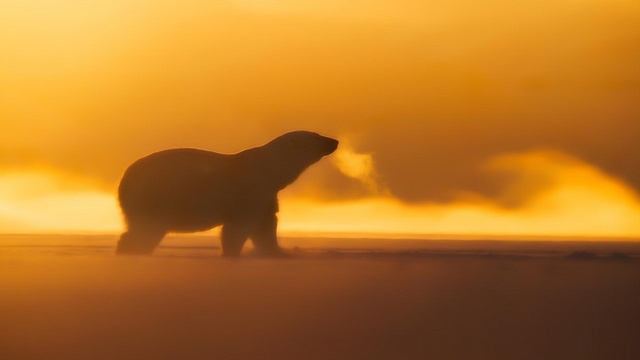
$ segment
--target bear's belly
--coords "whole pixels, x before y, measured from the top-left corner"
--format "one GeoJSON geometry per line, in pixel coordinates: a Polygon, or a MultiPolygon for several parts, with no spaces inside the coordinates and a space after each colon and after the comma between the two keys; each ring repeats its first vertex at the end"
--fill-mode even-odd
{"type": "Polygon", "coordinates": [[[181,210],[177,209],[170,209],[165,215],[166,223],[169,231],[183,232],[200,231],[207,230],[222,224],[222,217],[218,208],[217,210],[215,204],[208,204],[208,206],[196,206],[185,208],[181,210]]]}
{"type": "Polygon", "coordinates": [[[215,227],[222,225],[222,222],[216,219],[197,219],[192,218],[182,221],[174,221],[168,227],[167,232],[196,232],[209,230],[215,227]]]}
{"type": "Polygon", "coordinates": [[[143,201],[124,209],[125,215],[130,223],[143,223],[148,225],[152,224],[167,231],[183,232],[204,231],[220,225],[223,223],[225,205],[218,201],[207,202],[202,199],[196,199],[196,201],[186,201],[189,199],[174,199],[177,201],[164,201],[143,201]]]}

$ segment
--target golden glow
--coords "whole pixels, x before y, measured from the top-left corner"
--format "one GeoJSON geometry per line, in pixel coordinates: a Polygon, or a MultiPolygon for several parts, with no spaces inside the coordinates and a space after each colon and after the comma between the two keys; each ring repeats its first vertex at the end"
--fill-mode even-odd
{"type": "MultiPolygon", "coordinates": [[[[514,209],[504,208],[480,196],[467,193],[456,202],[440,204],[432,203],[406,204],[387,194],[381,194],[357,200],[338,202],[321,202],[311,199],[285,197],[281,202],[280,229],[283,233],[342,234],[377,234],[381,236],[432,234],[520,235],[533,236],[540,235],[624,237],[640,237],[640,198],[624,184],[590,165],[564,154],[551,151],[534,151],[525,153],[503,155],[489,161],[486,167],[492,171],[515,174],[514,181],[503,190],[506,197],[518,193],[527,198],[523,205],[514,209]],[[531,192],[531,183],[541,181],[542,188],[531,192]]],[[[114,194],[103,191],[89,181],[44,171],[4,173],[0,180],[0,218],[3,231],[16,232],[118,232],[122,227],[120,215],[114,194]]]]}
{"type": "Polygon", "coordinates": [[[133,1],[23,0],[0,3],[0,232],[65,231],[121,231],[122,224],[113,191],[123,171],[133,160],[167,147],[195,147],[229,153],[264,143],[288,130],[306,129],[329,135],[344,134],[339,150],[301,178],[302,186],[282,195],[282,231],[412,233],[452,233],[639,236],[638,197],[637,147],[640,77],[640,51],[636,45],[640,30],[640,2],[625,0],[507,2],[383,0],[330,2],[311,0],[133,1]],[[503,181],[497,194],[478,177],[477,167],[503,181]],[[510,153],[515,149],[536,149],[547,146],[559,150],[510,153]],[[445,194],[458,194],[453,201],[445,194]]]}
{"type": "Polygon", "coordinates": [[[36,232],[89,232],[93,233],[118,231],[122,226],[116,200],[113,194],[98,190],[95,186],[91,186],[92,181],[85,179],[76,179],[54,172],[39,170],[16,172],[0,172],[0,227],[3,232],[25,233],[36,232]]]}

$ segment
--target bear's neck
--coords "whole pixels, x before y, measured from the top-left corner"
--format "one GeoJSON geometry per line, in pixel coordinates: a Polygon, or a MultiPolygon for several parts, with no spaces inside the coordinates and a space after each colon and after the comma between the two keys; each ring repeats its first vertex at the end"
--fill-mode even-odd
{"type": "Polygon", "coordinates": [[[278,156],[274,156],[260,147],[246,150],[236,155],[244,161],[251,177],[255,179],[257,186],[277,192],[294,182],[308,166],[301,166],[278,156]]]}

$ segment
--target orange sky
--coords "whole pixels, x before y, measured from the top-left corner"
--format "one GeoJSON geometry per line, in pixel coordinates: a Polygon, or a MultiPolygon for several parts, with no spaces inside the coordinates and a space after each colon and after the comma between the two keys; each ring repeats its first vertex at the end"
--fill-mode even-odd
{"type": "Polygon", "coordinates": [[[457,233],[640,236],[640,167],[636,156],[640,151],[640,4],[636,1],[428,1],[343,1],[338,5],[321,1],[137,1],[40,1],[0,2],[0,232],[59,231],[117,231],[122,226],[113,193],[126,166],[139,157],[163,148],[185,146],[230,153],[261,144],[286,131],[305,128],[341,138],[344,150],[310,169],[294,186],[283,193],[282,230],[395,233],[457,233]]]}

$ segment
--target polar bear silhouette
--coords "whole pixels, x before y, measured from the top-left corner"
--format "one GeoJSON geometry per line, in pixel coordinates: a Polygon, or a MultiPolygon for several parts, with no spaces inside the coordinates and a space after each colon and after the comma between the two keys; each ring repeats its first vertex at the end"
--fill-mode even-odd
{"type": "Polygon", "coordinates": [[[196,149],[185,148],[164,150],[137,160],[126,171],[119,185],[119,201],[127,226],[127,231],[122,234],[117,246],[116,254],[150,254],[168,232],[188,232],[203,231],[222,225],[221,237],[223,256],[238,256],[248,238],[252,240],[258,253],[269,256],[277,256],[282,254],[276,235],[278,203],[277,196],[278,192],[296,180],[305,169],[336,150],[338,144],[337,140],[307,131],[295,131],[283,135],[262,146],[245,150],[235,154],[222,154],[196,149]]]}

